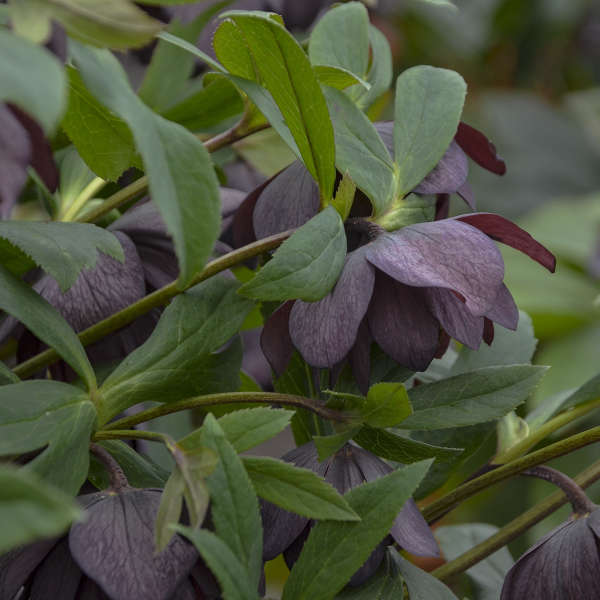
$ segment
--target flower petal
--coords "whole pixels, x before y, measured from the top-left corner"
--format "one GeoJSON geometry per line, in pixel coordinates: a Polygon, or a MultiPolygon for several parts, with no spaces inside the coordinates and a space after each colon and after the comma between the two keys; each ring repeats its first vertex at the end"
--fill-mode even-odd
{"type": "Polygon", "coordinates": [[[435,355],[438,347],[439,331],[438,323],[427,309],[424,291],[417,288],[409,287],[397,282],[381,273],[377,273],[373,298],[367,314],[370,330],[375,340],[384,351],[401,365],[416,371],[425,370],[435,355]]]}
{"type": "Polygon", "coordinates": [[[483,318],[472,315],[467,309],[464,303],[451,291],[441,288],[427,288],[426,292],[427,304],[430,311],[438,320],[445,331],[452,337],[472,349],[478,349],[482,339],[483,331],[483,318]]]}
{"type": "Polygon", "coordinates": [[[491,143],[483,133],[461,121],[455,136],[455,140],[469,157],[482,167],[490,171],[499,175],[503,175],[506,171],[506,166],[503,160],[497,155],[495,146],[491,143]]]}
{"type": "Polygon", "coordinates": [[[291,311],[289,329],[292,342],[309,364],[316,367],[332,367],[346,356],[356,341],[359,326],[367,310],[372,295],[375,276],[375,270],[365,257],[365,246],[347,254],[342,272],[332,292],[319,301],[315,302],[296,301],[291,311]]]}
{"type": "Polygon", "coordinates": [[[519,319],[519,313],[518,308],[510,292],[504,283],[503,283],[498,292],[495,302],[486,313],[486,317],[505,327],[514,331],[517,327],[519,319]]]}
{"type": "Polygon", "coordinates": [[[456,190],[456,193],[461,196],[461,197],[465,202],[472,210],[476,210],[476,205],[474,196],[473,191],[468,181],[465,181],[461,187],[456,190]]]}
{"type": "Polygon", "coordinates": [[[32,146],[26,130],[8,107],[0,102],[0,218],[8,219],[28,176],[26,169],[30,161],[32,150],[32,146]]]}
{"type": "Polygon", "coordinates": [[[391,277],[409,286],[446,288],[455,290],[465,297],[466,306],[476,316],[483,316],[493,303],[504,276],[504,264],[500,252],[488,237],[475,228],[454,219],[444,220],[410,225],[392,233],[384,233],[367,246],[367,259],[391,277]]]}
{"type": "Polygon", "coordinates": [[[436,557],[440,555],[439,548],[437,543],[430,528],[413,499],[411,497],[404,505],[402,509],[396,518],[390,532],[395,541],[403,548],[412,554],[419,556],[423,556],[436,557]]]}
{"type": "Polygon", "coordinates": [[[267,501],[261,500],[260,504],[263,529],[263,561],[267,561],[272,560],[280,554],[289,548],[302,532],[309,522],[307,518],[285,510],[267,501]]]}
{"type": "Polygon", "coordinates": [[[556,262],[556,258],[550,251],[537,241],[528,233],[509,220],[499,215],[490,213],[473,213],[475,214],[461,215],[456,219],[473,226],[495,240],[510,246],[526,254],[546,268],[551,272],[555,272],[556,262]]]}
{"type": "Polygon", "coordinates": [[[372,338],[368,326],[367,320],[363,319],[358,330],[355,343],[348,356],[349,363],[356,382],[360,391],[365,395],[367,394],[370,382],[370,353],[372,338]]]}
{"type": "Polygon", "coordinates": [[[287,301],[275,311],[270,316],[265,322],[260,340],[261,347],[264,354],[271,367],[277,376],[281,376],[286,368],[293,355],[294,349],[289,331],[289,324],[290,314],[294,301],[287,301]]]}
{"type": "Polygon", "coordinates": [[[492,321],[488,318],[484,316],[484,320],[483,339],[488,346],[492,344],[494,337],[494,325],[492,321]]]}
{"type": "Polygon", "coordinates": [[[453,140],[448,148],[440,160],[432,170],[419,184],[413,191],[420,194],[454,193],[458,190],[465,184],[468,173],[468,162],[467,157],[458,144],[453,140]]]}
{"type": "Polygon", "coordinates": [[[308,171],[300,161],[296,161],[276,176],[264,189],[257,200],[253,215],[253,226],[258,239],[301,226],[313,217],[319,211],[320,203],[318,186],[308,171]]]}

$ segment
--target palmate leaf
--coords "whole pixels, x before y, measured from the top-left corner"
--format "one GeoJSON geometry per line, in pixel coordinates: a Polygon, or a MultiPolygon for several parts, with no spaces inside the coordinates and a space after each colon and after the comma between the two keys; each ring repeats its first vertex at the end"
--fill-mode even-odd
{"type": "Polygon", "coordinates": [[[88,89],[98,100],[124,120],[130,128],[147,172],[150,192],[162,215],[168,229],[173,238],[180,268],[179,282],[184,286],[203,267],[211,252],[219,232],[220,214],[220,203],[217,178],[208,152],[198,139],[182,127],[159,116],[148,108],[135,94],[129,84],[125,73],[114,56],[105,50],[96,50],[73,42],[71,49],[75,62],[88,89]]]}
{"type": "Polygon", "coordinates": [[[76,495],[87,476],[89,463],[89,442],[96,419],[96,411],[87,394],[78,388],[64,383],[45,380],[33,380],[0,387],[0,456],[16,455],[37,450],[43,450],[23,468],[32,471],[72,495],[76,495]]]}

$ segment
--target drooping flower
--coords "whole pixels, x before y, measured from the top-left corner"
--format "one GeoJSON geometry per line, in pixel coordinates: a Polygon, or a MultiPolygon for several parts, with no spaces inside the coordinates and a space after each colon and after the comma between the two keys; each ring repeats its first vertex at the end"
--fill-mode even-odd
{"type": "MultiPolygon", "coordinates": [[[[179,535],[174,536],[167,548],[157,555],[154,554],[154,526],[162,489],[136,489],[128,487],[119,491],[100,492],[79,497],[79,501],[86,508],[87,520],[72,526],[70,532],[61,538],[40,541],[0,556],[0,597],[4,599],[34,600],[40,598],[55,598],[63,600],[160,600],[196,598],[199,584],[194,567],[199,558],[195,548],[179,535]]],[[[204,575],[208,585],[212,585],[211,578],[204,575]]]]}
{"type": "MultiPolygon", "coordinates": [[[[393,471],[391,467],[374,455],[355,445],[347,444],[327,460],[319,463],[316,447],[312,441],[291,451],[284,456],[283,460],[314,471],[336,488],[339,493],[343,494],[362,483],[374,480],[393,471]]],[[[409,499],[398,514],[388,536],[378,546],[364,564],[352,577],[349,585],[359,585],[376,571],[384,556],[386,546],[395,542],[411,553],[420,556],[439,556],[439,549],[430,529],[414,501],[409,499]]],[[[313,521],[301,516],[284,510],[264,500],[261,505],[264,534],[263,557],[264,561],[271,560],[282,553],[290,569],[297,559],[312,527],[313,521]]]]}

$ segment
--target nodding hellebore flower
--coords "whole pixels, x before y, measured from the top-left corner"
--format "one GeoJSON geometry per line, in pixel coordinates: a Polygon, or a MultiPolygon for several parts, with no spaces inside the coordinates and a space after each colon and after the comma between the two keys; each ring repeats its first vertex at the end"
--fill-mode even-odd
{"type": "MultiPolygon", "coordinates": [[[[374,341],[399,364],[415,371],[425,370],[432,360],[445,352],[451,337],[473,349],[478,348],[482,340],[489,344],[493,339],[493,322],[514,330],[518,321],[518,310],[510,293],[504,284],[504,262],[494,241],[503,242],[527,254],[551,271],[555,268],[555,257],[522,229],[501,216],[488,213],[475,213],[408,225],[389,232],[369,218],[355,217],[352,213],[346,224],[348,251],[340,277],[329,294],[317,302],[289,301],[276,310],[266,322],[262,334],[263,350],[277,376],[284,372],[295,348],[312,367],[337,369],[347,358],[362,392],[368,388],[370,365],[370,345],[374,341]]],[[[234,229],[237,243],[248,243],[254,235],[260,238],[302,225],[319,211],[318,188],[302,164],[295,163],[249,194],[240,207],[234,229]],[[251,215],[253,231],[244,226],[251,215]]],[[[462,123],[453,142],[438,164],[414,190],[418,194],[439,194],[444,202],[450,192],[458,192],[472,204],[472,196],[466,184],[467,160],[465,152],[481,165],[499,174],[504,172],[504,163],[497,157],[493,145],[478,131],[462,123]]],[[[377,125],[384,142],[391,143],[391,128],[386,123],[377,125]]]]}
{"type": "Polygon", "coordinates": [[[592,503],[574,481],[561,473],[545,467],[536,467],[530,474],[547,479],[559,485],[572,503],[574,512],[570,519],[554,529],[523,554],[506,575],[501,595],[501,600],[597,600],[598,594],[600,567],[600,506],[592,503]]]}
{"type": "MultiPolygon", "coordinates": [[[[319,463],[316,447],[312,441],[291,451],[282,457],[283,460],[314,471],[332,485],[342,494],[363,483],[374,480],[389,473],[394,470],[379,458],[357,446],[348,444],[325,461],[319,463]]],[[[371,576],[378,568],[385,554],[385,547],[395,542],[410,553],[420,556],[439,556],[439,549],[430,529],[414,501],[409,499],[398,514],[388,536],[380,543],[360,569],[355,573],[350,581],[350,585],[359,585],[371,576]]],[[[268,561],[282,553],[289,568],[295,563],[310,532],[313,521],[301,516],[284,510],[266,501],[262,501],[261,508],[264,533],[263,560],[268,561]]]]}
{"type": "Polygon", "coordinates": [[[110,490],[78,497],[88,516],[85,521],[74,524],[67,535],[61,538],[41,541],[12,551],[0,557],[0,597],[4,600],[39,600],[44,599],[77,600],[189,600],[204,596],[198,592],[215,584],[212,576],[198,563],[199,557],[194,547],[179,535],[175,535],[166,548],[159,554],[155,554],[154,527],[162,490],[158,489],[136,489],[128,486],[119,490],[110,490]]]}

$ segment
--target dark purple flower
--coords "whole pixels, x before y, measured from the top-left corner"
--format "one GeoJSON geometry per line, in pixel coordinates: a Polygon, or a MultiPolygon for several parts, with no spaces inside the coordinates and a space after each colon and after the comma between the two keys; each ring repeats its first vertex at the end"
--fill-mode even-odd
{"type": "Polygon", "coordinates": [[[199,557],[193,546],[177,534],[160,554],[154,555],[154,525],[162,491],[158,489],[136,489],[127,487],[119,491],[102,492],[79,497],[80,502],[86,508],[87,520],[74,525],[66,536],[58,539],[44,540],[10,552],[0,557],[0,597],[4,599],[35,600],[43,598],[66,600],[163,600],[198,597],[195,591],[200,585],[212,586],[215,580],[205,571],[193,571],[199,557]],[[22,587],[25,593],[17,595],[22,587]]]}
{"type": "MultiPolygon", "coordinates": [[[[342,494],[363,483],[374,480],[394,470],[379,458],[356,445],[348,444],[325,461],[319,463],[316,447],[312,441],[293,450],[282,457],[284,461],[312,470],[321,476],[342,494]]],[[[410,499],[405,504],[396,518],[389,535],[378,546],[364,564],[352,577],[349,585],[358,585],[370,577],[377,569],[383,558],[386,546],[395,542],[411,553],[420,556],[439,556],[439,549],[430,529],[414,501],[410,499]]],[[[297,559],[312,527],[313,521],[301,516],[284,510],[264,500],[261,505],[264,534],[263,557],[265,561],[271,560],[282,553],[290,569],[297,559]]]]}
{"type": "Polygon", "coordinates": [[[523,554],[506,576],[502,590],[501,600],[593,600],[598,599],[598,575],[600,571],[599,543],[600,539],[600,509],[596,506],[591,512],[583,514],[574,514],[571,518],[554,529],[523,554]]]}
{"type": "Polygon", "coordinates": [[[58,172],[50,146],[39,124],[23,111],[13,104],[0,103],[0,218],[5,220],[9,217],[21,191],[27,179],[27,168],[30,164],[51,192],[56,190],[58,183],[58,172]]]}

